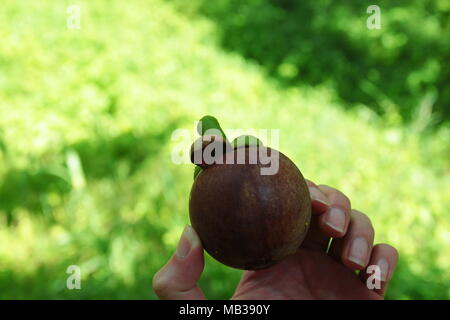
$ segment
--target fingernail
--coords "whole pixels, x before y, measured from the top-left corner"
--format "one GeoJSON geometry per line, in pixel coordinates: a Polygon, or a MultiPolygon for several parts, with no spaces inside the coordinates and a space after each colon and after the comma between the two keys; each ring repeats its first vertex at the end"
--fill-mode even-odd
{"type": "Polygon", "coordinates": [[[180,239],[176,252],[177,257],[183,259],[188,255],[191,249],[197,238],[195,232],[192,227],[188,226],[186,226],[180,239]]]}
{"type": "Polygon", "coordinates": [[[345,224],[345,214],[343,210],[339,208],[334,208],[334,207],[329,210],[325,219],[326,219],[326,224],[333,229],[339,232],[340,233],[344,232],[345,224]]]}
{"type": "Polygon", "coordinates": [[[381,280],[383,281],[387,281],[389,270],[389,266],[388,261],[384,258],[380,258],[377,263],[378,267],[379,265],[381,276],[381,280]]]}
{"type": "Polygon", "coordinates": [[[350,251],[349,260],[362,267],[365,267],[367,259],[369,246],[365,238],[359,237],[358,237],[353,240],[350,251]]]}
{"type": "Polygon", "coordinates": [[[317,201],[327,206],[330,206],[330,204],[326,198],[320,191],[320,190],[315,187],[309,187],[309,189],[310,195],[312,200],[317,201]]]}

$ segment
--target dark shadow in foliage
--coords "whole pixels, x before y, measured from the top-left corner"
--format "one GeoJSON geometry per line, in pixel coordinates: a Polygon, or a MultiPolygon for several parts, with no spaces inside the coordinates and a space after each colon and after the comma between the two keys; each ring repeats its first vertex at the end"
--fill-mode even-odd
{"type": "Polygon", "coordinates": [[[75,150],[78,154],[81,160],[84,172],[87,178],[95,179],[107,177],[115,177],[117,174],[118,164],[125,163],[129,170],[128,174],[131,175],[136,172],[144,161],[149,157],[153,157],[166,142],[174,128],[175,127],[171,126],[164,132],[139,136],[132,132],[127,132],[112,138],[107,138],[99,137],[94,140],[90,140],[82,141],[67,147],[68,150],[75,150]]]}
{"type": "Polygon", "coordinates": [[[43,202],[46,195],[50,193],[55,193],[63,195],[69,192],[71,188],[69,182],[61,177],[54,174],[47,168],[41,168],[34,170],[29,170],[13,169],[8,172],[4,178],[0,187],[0,211],[5,211],[8,225],[13,224],[13,213],[16,208],[25,208],[31,212],[43,213],[43,202]]]}
{"type": "MultiPolygon", "coordinates": [[[[166,127],[162,132],[142,135],[138,135],[133,132],[127,132],[110,138],[100,137],[89,140],[85,140],[63,148],[60,153],[64,155],[68,150],[75,150],[81,159],[83,170],[87,180],[102,179],[102,178],[117,179],[119,166],[126,167],[128,176],[134,174],[146,159],[154,157],[166,143],[174,129],[178,126],[175,121],[166,127]]],[[[22,169],[12,168],[6,174],[0,184],[0,211],[6,214],[8,226],[14,222],[14,209],[24,208],[31,212],[41,214],[45,212],[47,194],[56,193],[62,198],[71,191],[70,176],[65,163],[60,160],[50,161],[36,160],[30,168],[22,169]]],[[[60,156],[56,159],[65,159],[60,156]]]]}
{"type": "MultiPolygon", "coordinates": [[[[406,121],[412,121],[425,96],[434,104],[435,125],[450,120],[450,91],[447,86],[450,81],[450,65],[445,62],[450,60],[450,40],[445,35],[449,30],[450,12],[440,9],[436,1],[409,0],[395,1],[380,0],[375,3],[371,1],[323,0],[306,1],[290,0],[214,0],[197,0],[198,10],[216,22],[224,48],[237,52],[263,66],[271,76],[288,86],[306,83],[311,85],[331,83],[342,100],[348,107],[362,102],[381,114],[387,111],[390,100],[398,106],[398,111],[406,121]],[[366,28],[367,8],[374,3],[381,8],[382,30],[374,31],[366,28]],[[431,14],[439,27],[437,32],[421,27],[417,17],[429,17],[431,14]],[[408,8],[406,18],[401,18],[402,13],[389,21],[390,14],[399,8],[408,8]],[[362,29],[355,32],[355,21],[362,29]],[[378,32],[378,36],[373,37],[374,32],[378,32]]],[[[183,1],[173,0],[184,9],[189,4],[183,1]]]]}

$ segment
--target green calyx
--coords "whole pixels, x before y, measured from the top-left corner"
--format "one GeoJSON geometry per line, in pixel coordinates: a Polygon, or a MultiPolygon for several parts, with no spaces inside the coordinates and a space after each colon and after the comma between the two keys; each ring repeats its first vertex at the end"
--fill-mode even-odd
{"type": "MultiPolygon", "coordinates": [[[[201,118],[197,126],[197,131],[202,137],[206,134],[213,134],[221,136],[226,142],[226,136],[220,125],[218,121],[215,117],[208,115],[206,115],[201,118]]],[[[200,166],[196,165],[194,169],[194,181],[197,176],[203,170],[200,166]]]]}
{"type": "MultiPolygon", "coordinates": [[[[218,121],[214,116],[206,115],[200,119],[197,128],[198,133],[202,136],[207,134],[212,135],[218,135],[222,137],[227,142],[227,138],[218,121]]],[[[241,147],[259,146],[263,146],[263,143],[257,138],[253,136],[249,135],[243,135],[234,139],[231,144],[234,149],[241,147]]],[[[194,169],[194,180],[203,170],[200,166],[196,165],[194,169]]]]}
{"type": "Polygon", "coordinates": [[[221,136],[224,140],[226,140],[226,136],[220,125],[218,121],[215,117],[209,115],[205,115],[207,116],[202,117],[199,122],[197,128],[198,133],[203,136],[203,135],[208,134],[217,134],[221,136]]]}
{"type": "Polygon", "coordinates": [[[243,135],[236,138],[232,141],[232,147],[235,149],[240,147],[259,146],[263,146],[263,143],[257,138],[253,136],[249,135],[243,135]]]}
{"type": "Polygon", "coordinates": [[[194,181],[195,179],[200,172],[202,172],[203,169],[199,166],[197,164],[194,169],[194,181]]]}

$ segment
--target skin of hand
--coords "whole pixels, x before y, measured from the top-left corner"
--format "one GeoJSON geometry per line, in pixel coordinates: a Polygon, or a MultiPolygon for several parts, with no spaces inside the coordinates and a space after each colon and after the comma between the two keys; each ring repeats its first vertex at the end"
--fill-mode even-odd
{"type": "MultiPolygon", "coordinates": [[[[256,271],[244,271],[241,279],[231,299],[357,299],[378,300],[383,299],[389,282],[392,276],[398,260],[398,254],[395,248],[386,244],[373,245],[374,237],[374,229],[368,216],[351,208],[350,200],[340,191],[325,185],[317,185],[310,181],[307,181],[312,200],[312,217],[310,229],[298,251],[270,268],[256,271]],[[369,289],[365,281],[374,273],[366,269],[371,265],[377,265],[381,273],[381,285],[379,289],[369,289]]],[[[192,227],[186,226],[175,253],[166,264],[153,276],[153,289],[160,299],[205,299],[205,296],[197,284],[204,267],[203,249],[200,240],[192,227]]]]}

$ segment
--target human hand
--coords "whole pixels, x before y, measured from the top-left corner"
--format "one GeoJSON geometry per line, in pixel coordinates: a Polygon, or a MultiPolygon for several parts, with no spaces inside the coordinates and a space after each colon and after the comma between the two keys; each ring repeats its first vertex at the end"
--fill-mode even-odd
{"type": "MultiPolygon", "coordinates": [[[[352,209],[350,201],[342,192],[325,185],[315,185],[312,181],[307,181],[312,200],[312,209],[313,215],[307,236],[297,252],[268,269],[253,271],[245,271],[231,299],[383,299],[389,281],[392,277],[398,258],[397,250],[388,244],[373,245],[374,229],[367,215],[352,209]],[[377,265],[381,272],[381,285],[379,289],[369,289],[365,282],[371,274],[366,271],[369,265],[377,265]]],[[[193,227],[186,226],[176,252],[162,269],[156,273],[153,279],[153,289],[161,299],[206,299],[197,284],[204,267],[203,247],[193,227]]]]}

